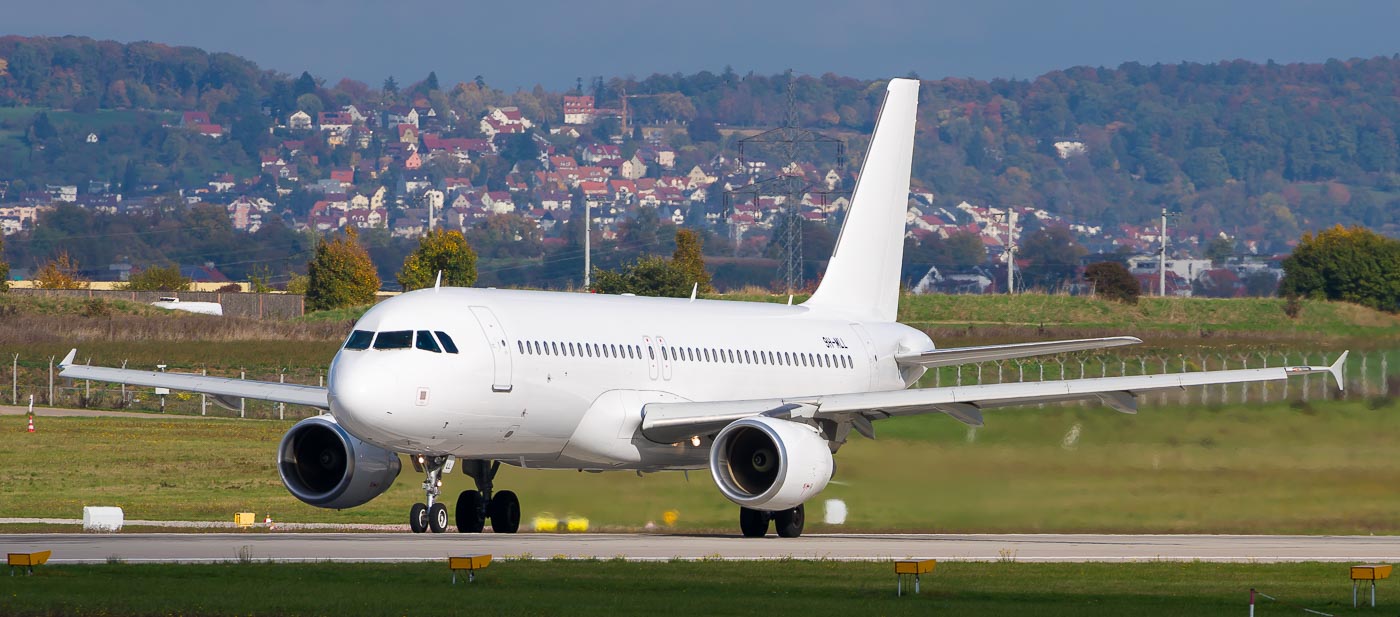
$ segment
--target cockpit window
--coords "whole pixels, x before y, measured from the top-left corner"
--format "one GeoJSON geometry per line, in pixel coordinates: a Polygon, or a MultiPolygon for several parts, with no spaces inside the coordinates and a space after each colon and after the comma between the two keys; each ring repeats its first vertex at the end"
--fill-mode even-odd
{"type": "Polygon", "coordinates": [[[397,349],[406,349],[413,346],[413,331],[390,331],[379,333],[374,343],[374,349],[378,350],[397,349]]]}
{"type": "Polygon", "coordinates": [[[374,337],[374,333],[369,331],[354,330],[349,337],[345,345],[345,349],[356,350],[364,350],[369,348],[374,337]]]}
{"type": "Polygon", "coordinates": [[[444,332],[440,331],[435,331],[437,337],[445,351],[452,354],[457,354],[459,351],[451,337],[444,332]]]}
{"type": "Polygon", "coordinates": [[[424,350],[436,353],[441,353],[441,350],[429,331],[417,331],[415,346],[417,349],[424,350]]]}

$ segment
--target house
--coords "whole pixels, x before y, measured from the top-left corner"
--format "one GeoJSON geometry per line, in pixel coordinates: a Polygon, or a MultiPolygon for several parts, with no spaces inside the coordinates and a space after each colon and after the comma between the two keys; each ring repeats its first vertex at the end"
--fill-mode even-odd
{"type": "Polygon", "coordinates": [[[385,112],[385,116],[383,126],[396,126],[402,124],[410,124],[418,128],[420,119],[418,111],[410,106],[400,105],[396,105],[388,108],[385,112]]]}
{"type": "Polygon", "coordinates": [[[217,139],[223,137],[225,133],[225,129],[223,126],[215,124],[207,124],[205,125],[201,125],[196,128],[196,131],[204,136],[217,139]]]}
{"type": "Polygon", "coordinates": [[[236,184],[234,177],[230,174],[223,174],[208,182],[209,189],[215,192],[225,192],[233,188],[236,184]]]}
{"type": "Polygon", "coordinates": [[[620,150],[617,145],[591,144],[585,148],[579,157],[585,162],[596,164],[600,164],[605,161],[621,161],[620,150]]]}
{"type": "Polygon", "coordinates": [[[355,123],[354,119],[348,112],[323,112],[319,114],[318,123],[319,129],[324,132],[329,132],[335,135],[345,135],[355,123]]]}
{"type": "Polygon", "coordinates": [[[402,123],[397,125],[396,128],[398,135],[398,141],[407,144],[417,144],[419,140],[419,134],[417,124],[402,123]]]}
{"type": "Polygon", "coordinates": [[[581,125],[591,123],[595,117],[595,100],[593,96],[581,95],[565,95],[563,99],[563,122],[567,125],[581,125]]]}
{"type": "Polygon", "coordinates": [[[200,126],[205,125],[212,124],[209,113],[201,111],[187,111],[182,114],[181,126],[185,128],[196,129],[200,126]]]}
{"type": "Polygon", "coordinates": [[[297,111],[289,116],[287,123],[287,128],[294,130],[312,130],[312,119],[310,115],[303,111],[297,111]]]}
{"type": "Polygon", "coordinates": [[[635,180],[644,177],[647,171],[647,167],[638,156],[634,154],[632,158],[628,159],[620,164],[618,168],[618,172],[621,177],[630,180],[635,180]]]}
{"type": "Polygon", "coordinates": [[[88,134],[85,140],[86,143],[93,144],[98,143],[99,139],[98,135],[94,132],[88,134]]]}

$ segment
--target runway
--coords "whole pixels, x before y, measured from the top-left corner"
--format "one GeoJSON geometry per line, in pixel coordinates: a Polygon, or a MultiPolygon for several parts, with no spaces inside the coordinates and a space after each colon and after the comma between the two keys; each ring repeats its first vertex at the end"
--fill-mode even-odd
{"type": "Polygon", "coordinates": [[[954,560],[1049,562],[1140,561],[1293,562],[1297,561],[1400,562],[1400,536],[1086,535],[868,534],[810,535],[794,539],[691,535],[635,534],[465,534],[417,535],[405,533],[246,533],[140,534],[0,534],[0,551],[13,552],[52,550],[54,563],[92,563],[117,559],[131,563],[158,562],[233,562],[245,546],[254,560],[375,562],[440,560],[452,555],[490,553],[499,558],[627,559],[640,561],[680,559],[821,559],[846,561],[899,559],[915,557],[954,560]]]}

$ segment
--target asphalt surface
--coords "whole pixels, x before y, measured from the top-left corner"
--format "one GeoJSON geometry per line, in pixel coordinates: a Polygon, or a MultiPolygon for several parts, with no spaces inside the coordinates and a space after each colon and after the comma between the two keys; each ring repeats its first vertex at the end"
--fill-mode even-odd
{"type": "Polygon", "coordinates": [[[53,563],[102,562],[117,558],[125,562],[224,562],[236,560],[244,546],[254,560],[293,561],[432,561],[455,555],[486,553],[504,557],[547,559],[558,557],[643,560],[696,559],[785,559],[876,560],[916,558],[995,561],[1164,561],[1275,562],[1306,561],[1372,562],[1400,562],[1400,536],[1050,535],[858,534],[752,539],[728,536],[641,534],[517,534],[303,533],[253,531],[241,533],[154,534],[132,533],[100,534],[0,534],[0,552],[53,551],[53,563]]]}

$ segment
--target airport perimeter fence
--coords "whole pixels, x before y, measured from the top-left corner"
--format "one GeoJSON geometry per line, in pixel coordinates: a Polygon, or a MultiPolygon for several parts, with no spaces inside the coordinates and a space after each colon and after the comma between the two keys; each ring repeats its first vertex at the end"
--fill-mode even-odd
{"type": "Polygon", "coordinates": [[[42,297],[121,300],[149,304],[166,297],[176,297],[185,302],[215,302],[222,306],[224,316],[259,319],[290,319],[304,314],[304,296],[299,294],[239,292],[195,292],[191,291],[173,292],[143,291],[35,289],[23,288],[13,288],[9,293],[42,297]]]}
{"type": "MultiPolygon", "coordinates": [[[[150,388],[60,378],[56,357],[25,357],[0,350],[6,380],[0,388],[0,404],[27,405],[31,395],[36,406],[129,410],[223,417],[296,420],[318,414],[318,409],[247,399],[240,401],[217,401],[215,397],[174,390],[163,398],[150,388]]],[[[1217,370],[1308,365],[1325,366],[1334,362],[1339,353],[1260,352],[1235,354],[1167,355],[1113,354],[1040,358],[978,363],[930,370],[920,381],[919,387],[932,387],[1042,381],[1217,370]]],[[[1382,399],[1400,395],[1400,351],[1353,352],[1346,363],[1346,389],[1339,392],[1327,373],[1310,374],[1279,381],[1189,387],[1144,395],[1144,404],[1202,405],[1246,404],[1343,398],[1365,400],[1382,399]]],[[[312,368],[288,368],[276,372],[223,368],[171,367],[169,371],[262,381],[325,385],[324,371],[312,368]]],[[[132,369],[157,370],[156,366],[127,366],[132,369]]]]}

